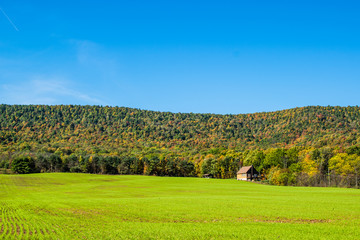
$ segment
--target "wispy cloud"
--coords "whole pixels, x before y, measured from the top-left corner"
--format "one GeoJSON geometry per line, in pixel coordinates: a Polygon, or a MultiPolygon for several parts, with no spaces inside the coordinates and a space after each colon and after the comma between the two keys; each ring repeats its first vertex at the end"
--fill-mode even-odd
{"type": "Polygon", "coordinates": [[[80,91],[76,90],[71,86],[71,82],[67,80],[56,78],[50,78],[38,77],[29,81],[18,84],[3,84],[0,90],[1,94],[6,100],[6,102],[16,104],[62,104],[73,103],[84,104],[105,104],[99,99],[91,96],[87,94],[80,91]],[[67,99],[66,103],[63,99],[67,99]]]}
{"type": "Polygon", "coordinates": [[[16,31],[20,31],[19,30],[17,27],[10,18],[0,6],[0,10],[9,22],[14,28],[16,31]]]}
{"type": "Polygon", "coordinates": [[[45,59],[40,58],[37,52],[20,57],[10,58],[4,57],[0,57],[0,103],[21,104],[78,104],[101,105],[108,105],[118,100],[119,96],[117,93],[125,88],[122,83],[121,64],[117,54],[98,44],[87,40],[67,40],[63,42],[64,52],[54,52],[50,49],[40,54],[45,59]]]}

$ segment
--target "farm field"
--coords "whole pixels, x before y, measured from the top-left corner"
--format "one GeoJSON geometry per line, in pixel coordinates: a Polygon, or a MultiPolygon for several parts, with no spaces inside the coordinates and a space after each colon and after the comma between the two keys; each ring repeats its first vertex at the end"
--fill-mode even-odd
{"type": "Polygon", "coordinates": [[[360,239],[360,190],[355,189],[287,187],[271,186],[233,180],[141,176],[121,175],[116,176],[66,173],[46,173],[42,174],[16,175],[0,175],[0,239],[240,239],[360,239]]]}

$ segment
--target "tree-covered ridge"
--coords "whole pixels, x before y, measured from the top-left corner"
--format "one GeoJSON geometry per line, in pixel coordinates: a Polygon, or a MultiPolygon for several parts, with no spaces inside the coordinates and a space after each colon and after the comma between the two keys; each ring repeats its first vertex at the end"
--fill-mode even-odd
{"type": "Polygon", "coordinates": [[[169,148],[178,147],[188,149],[228,148],[241,150],[258,148],[265,149],[272,147],[311,146],[319,147],[324,146],[349,146],[359,142],[360,118],[360,107],[307,107],[271,112],[249,114],[229,115],[182,113],[159,112],[120,107],[78,106],[14,105],[0,105],[0,141],[2,146],[17,145],[24,143],[30,143],[41,144],[58,142],[70,146],[96,146],[110,150],[115,148],[142,147],[149,147],[153,146],[169,148]]]}
{"type": "Polygon", "coordinates": [[[254,165],[270,183],[280,185],[345,186],[358,187],[360,170],[359,121],[360,107],[308,107],[265,113],[230,115],[158,112],[127,108],[88,106],[0,105],[0,170],[12,168],[17,173],[38,172],[79,172],[109,174],[139,174],[165,176],[202,176],[206,173],[218,178],[234,178],[240,166],[254,165]]]}

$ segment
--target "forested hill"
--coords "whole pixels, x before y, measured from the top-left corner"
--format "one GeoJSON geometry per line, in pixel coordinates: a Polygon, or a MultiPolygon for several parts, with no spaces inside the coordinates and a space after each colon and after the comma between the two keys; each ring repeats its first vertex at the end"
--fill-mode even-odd
{"type": "Polygon", "coordinates": [[[173,151],[198,151],[215,148],[219,149],[223,148],[241,150],[251,149],[284,148],[295,146],[311,146],[319,148],[325,146],[333,146],[347,147],[360,142],[360,107],[329,107],[311,106],[279,111],[249,114],[229,115],[182,113],[159,112],[120,107],[80,106],[64,105],[55,106],[39,105],[0,105],[0,144],[4,148],[39,150],[43,148],[66,148],[73,152],[80,150],[89,153],[93,152],[136,151],[140,152],[151,147],[173,151]]]}

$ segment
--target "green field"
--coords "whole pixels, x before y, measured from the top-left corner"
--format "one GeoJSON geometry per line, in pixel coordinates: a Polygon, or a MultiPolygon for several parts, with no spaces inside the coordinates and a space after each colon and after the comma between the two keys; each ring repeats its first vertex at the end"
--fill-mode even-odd
{"type": "Polygon", "coordinates": [[[233,180],[204,179],[196,178],[180,178],[119,175],[117,176],[61,173],[50,173],[46,174],[16,175],[0,175],[0,238],[7,239],[210,239],[360,239],[360,191],[355,189],[284,187],[271,186],[233,180]]]}

